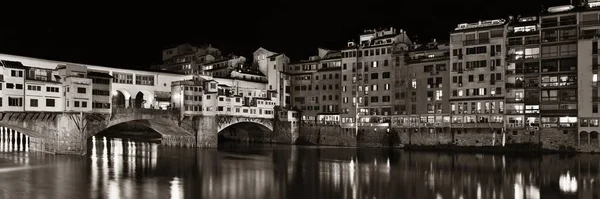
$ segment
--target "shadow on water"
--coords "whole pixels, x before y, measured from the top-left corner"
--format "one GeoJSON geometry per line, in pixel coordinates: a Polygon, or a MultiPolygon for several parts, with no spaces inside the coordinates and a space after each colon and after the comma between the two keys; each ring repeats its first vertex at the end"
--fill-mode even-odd
{"type": "MultiPolygon", "coordinates": [[[[278,145],[270,144],[227,142],[221,144],[218,149],[199,149],[166,147],[154,142],[115,138],[95,137],[90,141],[88,157],[61,156],[23,151],[0,151],[0,198],[466,198],[597,198],[599,189],[600,156],[587,154],[573,155],[519,156],[431,152],[408,152],[400,150],[278,145]]],[[[8,144],[0,142],[0,149],[8,144]]]]}

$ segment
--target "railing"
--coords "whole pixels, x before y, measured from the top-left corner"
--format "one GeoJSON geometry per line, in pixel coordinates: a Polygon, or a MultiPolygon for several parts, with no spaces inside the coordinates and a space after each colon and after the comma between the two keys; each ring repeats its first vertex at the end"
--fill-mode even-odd
{"type": "Polygon", "coordinates": [[[591,26],[600,25],[600,20],[588,20],[584,21],[580,21],[580,26],[591,26]]]}
{"type": "Polygon", "coordinates": [[[539,38],[537,39],[531,39],[527,40],[527,38],[524,43],[525,45],[534,44],[538,44],[540,43],[540,39],[539,38]]]}
{"type": "Polygon", "coordinates": [[[169,113],[176,114],[180,113],[180,109],[169,109],[165,110],[161,109],[154,109],[136,108],[113,108],[112,110],[112,114],[162,114],[169,113]]]}
{"type": "Polygon", "coordinates": [[[522,123],[508,123],[504,126],[506,126],[506,128],[513,129],[524,128],[525,125],[522,123]]]}
{"type": "Polygon", "coordinates": [[[523,103],[524,101],[524,99],[522,98],[506,98],[506,102],[509,103],[523,103]]]}
{"type": "Polygon", "coordinates": [[[469,40],[463,41],[463,45],[466,46],[473,45],[484,44],[488,44],[490,41],[488,37],[487,39],[483,39],[469,40]]]}
{"type": "Polygon", "coordinates": [[[531,35],[535,35],[539,34],[539,30],[534,30],[530,31],[523,31],[517,32],[511,31],[513,32],[509,32],[506,34],[510,37],[511,36],[520,36],[531,35]]]}
{"type": "Polygon", "coordinates": [[[598,31],[590,32],[582,32],[584,31],[580,32],[580,39],[591,39],[600,37],[600,33],[596,32],[598,31]]]}
{"type": "Polygon", "coordinates": [[[523,70],[506,70],[506,74],[509,75],[519,75],[523,74],[523,70]]]}
{"type": "Polygon", "coordinates": [[[524,111],[522,110],[506,110],[506,114],[511,115],[523,115],[524,113],[524,111]]]}
{"type": "Polygon", "coordinates": [[[566,20],[558,22],[559,21],[547,22],[542,22],[541,25],[542,28],[551,27],[559,26],[576,25],[577,23],[576,19],[574,20],[566,20]]]}
{"type": "Polygon", "coordinates": [[[517,89],[522,88],[520,89],[524,88],[524,84],[522,83],[506,83],[505,87],[508,88],[517,89]]]}
{"type": "Polygon", "coordinates": [[[596,96],[597,97],[592,97],[592,101],[595,102],[600,102],[600,97],[596,96]]]}
{"type": "Polygon", "coordinates": [[[525,83],[524,86],[525,84],[525,88],[539,88],[539,83],[525,83]]]}
{"type": "Polygon", "coordinates": [[[540,102],[541,101],[537,98],[525,98],[524,102],[527,104],[539,104],[540,102]]]}

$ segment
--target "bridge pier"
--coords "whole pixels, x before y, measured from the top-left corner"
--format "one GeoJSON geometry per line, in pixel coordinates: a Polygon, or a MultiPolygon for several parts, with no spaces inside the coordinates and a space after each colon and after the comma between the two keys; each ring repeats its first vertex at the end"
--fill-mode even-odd
{"type": "Polygon", "coordinates": [[[215,116],[203,116],[197,118],[198,122],[198,129],[196,133],[196,145],[197,147],[206,148],[216,148],[218,144],[218,124],[217,117],[215,116]]]}

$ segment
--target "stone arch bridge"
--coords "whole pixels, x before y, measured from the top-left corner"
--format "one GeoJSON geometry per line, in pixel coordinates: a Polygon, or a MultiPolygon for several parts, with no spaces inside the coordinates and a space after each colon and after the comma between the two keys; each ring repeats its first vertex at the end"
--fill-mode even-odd
{"type": "MultiPolygon", "coordinates": [[[[87,149],[87,139],[112,126],[123,123],[134,121],[144,125],[161,134],[163,145],[190,147],[216,147],[219,132],[226,128],[239,123],[254,123],[274,132],[291,133],[288,122],[281,122],[275,119],[252,118],[232,116],[181,116],[179,110],[138,109],[134,108],[123,108],[121,109],[113,109],[111,114],[87,113],[72,113],[66,112],[62,113],[44,112],[0,112],[0,125],[20,132],[30,137],[30,150],[40,151],[59,154],[85,154],[87,149]],[[282,130],[273,131],[279,128],[286,128],[289,130],[282,130]]],[[[290,135],[277,135],[274,142],[292,142],[286,137],[293,137],[290,135]]]]}

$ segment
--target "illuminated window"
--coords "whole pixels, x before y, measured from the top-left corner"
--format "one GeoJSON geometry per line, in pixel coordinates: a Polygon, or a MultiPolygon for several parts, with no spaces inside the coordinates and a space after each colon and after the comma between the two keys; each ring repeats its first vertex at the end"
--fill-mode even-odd
{"type": "Polygon", "coordinates": [[[372,67],[374,68],[378,67],[378,61],[372,61],[372,67]]]}
{"type": "Polygon", "coordinates": [[[443,91],[441,90],[436,90],[435,93],[435,100],[440,101],[438,100],[442,100],[443,96],[443,91]]]}
{"type": "Polygon", "coordinates": [[[377,91],[378,90],[378,86],[379,85],[375,84],[373,85],[372,86],[372,91],[377,91]]]}
{"type": "Polygon", "coordinates": [[[417,83],[416,79],[412,79],[412,86],[415,90],[417,87],[417,83]]]}

